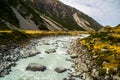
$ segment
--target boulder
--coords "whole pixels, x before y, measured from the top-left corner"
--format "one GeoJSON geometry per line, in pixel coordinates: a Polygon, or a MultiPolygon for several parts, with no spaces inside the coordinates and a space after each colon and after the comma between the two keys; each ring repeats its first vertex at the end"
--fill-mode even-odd
{"type": "Polygon", "coordinates": [[[55,53],[57,51],[54,49],[49,49],[44,52],[49,54],[50,53],[55,53]]]}
{"type": "Polygon", "coordinates": [[[115,75],[114,77],[113,75],[113,80],[120,80],[120,77],[115,75]]]}
{"type": "Polygon", "coordinates": [[[4,76],[9,74],[9,71],[6,69],[4,69],[4,70],[0,72],[0,77],[4,77],[4,76]]]}
{"type": "Polygon", "coordinates": [[[72,75],[70,76],[76,77],[80,77],[81,73],[82,72],[73,72],[68,74],[72,75]]]}
{"type": "Polygon", "coordinates": [[[63,80],[74,80],[76,79],[71,77],[69,78],[63,78],[63,80]]]}
{"type": "Polygon", "coordinates": [[[30,57],[34,56],[38,54],[40,54],[40,52],[36,52],[34,53],[30,53],[29,56],[30,57]]]}
{"type": "Polygon", "coordinates": [[[43,45],[50,45],[50,43],[48,43],[44,42],[43,45]]]}
{"type": "Polygon", "coordinates": [[[40,64],[36,63],[29,63],[29,64],[26,69],[26,70],[35,71],[45,71],[46,69],[46,67],[40,64]]]}
{"type": "Polygon", "coordinates": [[[66,71],[67,69],[62,67],[59,67],[55,68],[55,71],[59,73],[62,73],[66,71]]]}
{"type": "Polygon", "coordinates": [[[77,58],[78,56],[78,54],[71,54],[71,56],[69,57],[73,58],[77,58]]]}
{"type": "Polygon", "coordinates": [[[2,53],[0,53],[0,60],[2,60],[3,56],[2,57],[2,53]]]}

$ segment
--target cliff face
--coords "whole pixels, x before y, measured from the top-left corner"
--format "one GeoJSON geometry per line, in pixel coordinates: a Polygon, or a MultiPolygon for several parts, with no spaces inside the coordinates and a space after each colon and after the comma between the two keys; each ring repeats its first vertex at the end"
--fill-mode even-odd
{"type": "Polygon", "coordinates": [[[90,17],[72,7],[68,6],[57,0],[1,0],[0,3],[0,27],[1,25],[0,29],[11,29],[16,28],[16,27],[20,29],[35,30],[53,30],[51,31],[60,30],[98,30],[103,27],[102,26],[90,17]]]}

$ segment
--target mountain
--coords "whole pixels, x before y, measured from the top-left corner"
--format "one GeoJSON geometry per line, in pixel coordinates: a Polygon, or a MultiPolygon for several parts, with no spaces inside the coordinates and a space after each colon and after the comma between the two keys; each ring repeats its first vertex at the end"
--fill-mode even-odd
{"type": "Polygon", "coordinates": [[[81,12],[76,9],[69,6],[57,0],[0,0],[0,29],[15,29],[32,30],[49,30],[53,31],[60,30],[98,30],[103,27],[101,25],[93,19],[87,15],[81,12]]]}

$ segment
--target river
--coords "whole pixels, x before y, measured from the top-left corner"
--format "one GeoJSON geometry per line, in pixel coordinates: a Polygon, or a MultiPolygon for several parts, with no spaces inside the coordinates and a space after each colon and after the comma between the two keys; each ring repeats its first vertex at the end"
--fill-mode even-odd
{"type": "MultiPolygon", "coordinates": [[[[11,68],[12,71],[9,73],[11,74],[9,74],[4,77],[0,78],[0,80],[63,80],[63,78],[66,78],[71,75],[67,74],[71,72],[71,71],[74,72],[74,69],[71,67],[74,63],[71,62],[66,60],[66,59],[70,59],[70,55],[67,52],[68,48],[69,50],[69,45],[71,41],[72,40],[74,39],[87,37],[89,35],[84,35],[84,34],[81,36],[77,36],[73,37],[69,36],[51,37],[44,37],[40,39],[35,40],[35,41],[37,44],[35,46],[36,50],[38,50],[41,54],[36,55],[36,56],[24,58],[25,59],[21,59],[15,63],[17,63],[17,65],[16,66],[11,68]],[[38,63],[43,65],[47,67],[47,68],[48,69],[43,72],[38,71],[34,72],[30,71],[26,71],[26,67],[27,67],[29,63],[38,63]],[[57,73],[54,69],[57,67],[63,67],[67,69],[70,69],[68,70],[67,71],[62,73],[57,73]],[[51,53],[49,54],[44,51],[48,50],[49,49],[54,49],[57,51],[53,53],[51,53]]],[[[75,78],[75,80],[82,80],[79,78],[75,78]]],[[[31,49],[32,51],[32,48],[31,49]]]]}

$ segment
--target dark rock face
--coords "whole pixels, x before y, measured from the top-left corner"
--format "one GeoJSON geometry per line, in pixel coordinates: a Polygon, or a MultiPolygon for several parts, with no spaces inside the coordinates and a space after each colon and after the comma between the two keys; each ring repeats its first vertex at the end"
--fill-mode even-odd
{"type": "Polygon", "coordinates": [[[32,29],[49,30],[53,30],[51,31],[60,30],[58,31],[63,30],[98,30],[103,27],[93,19],[87,15],[81,12],[76,9],[71,7],[64,4],[58,0],[1,0],[0,2],[1,6],[5,6],[6,7],[1,7],[0,14],[0,24],[1,28],[0,29],[14,29],[15,25],[17,28],[24,29],[32,29]],[[19,13],[22,19],[24,19],[23,23],[26,24],[27,22],[27,27],[24,25],[22,24],[21,26],[19,18],[16,16],[14,11],[13,10],[13,9],[19,13]],[[33,27],[28,27],[28,25],[31,26],[33,27]],[[34,26],[32,26],[33,24],[34,22],[34,26]]]}
{"type": "Polygon", "coordinates": [[[45,71],[46,69],[46,67],[40,64],[35,63],[31,63],[27,66],[26,70],[35,71],[45,71]]]}
{"type": "Polygon", "coordinates": [[[54,49],[49,49],[44,52],[49,54],[50,53],[55,53],[57,51],[54,49]]]}
{"type": "Polygon", "coordinates": [[[62,73],[66,71],[67,69],[62,67],[59,67],[55,68],[55,71],[59,73],[62,73]]]}

